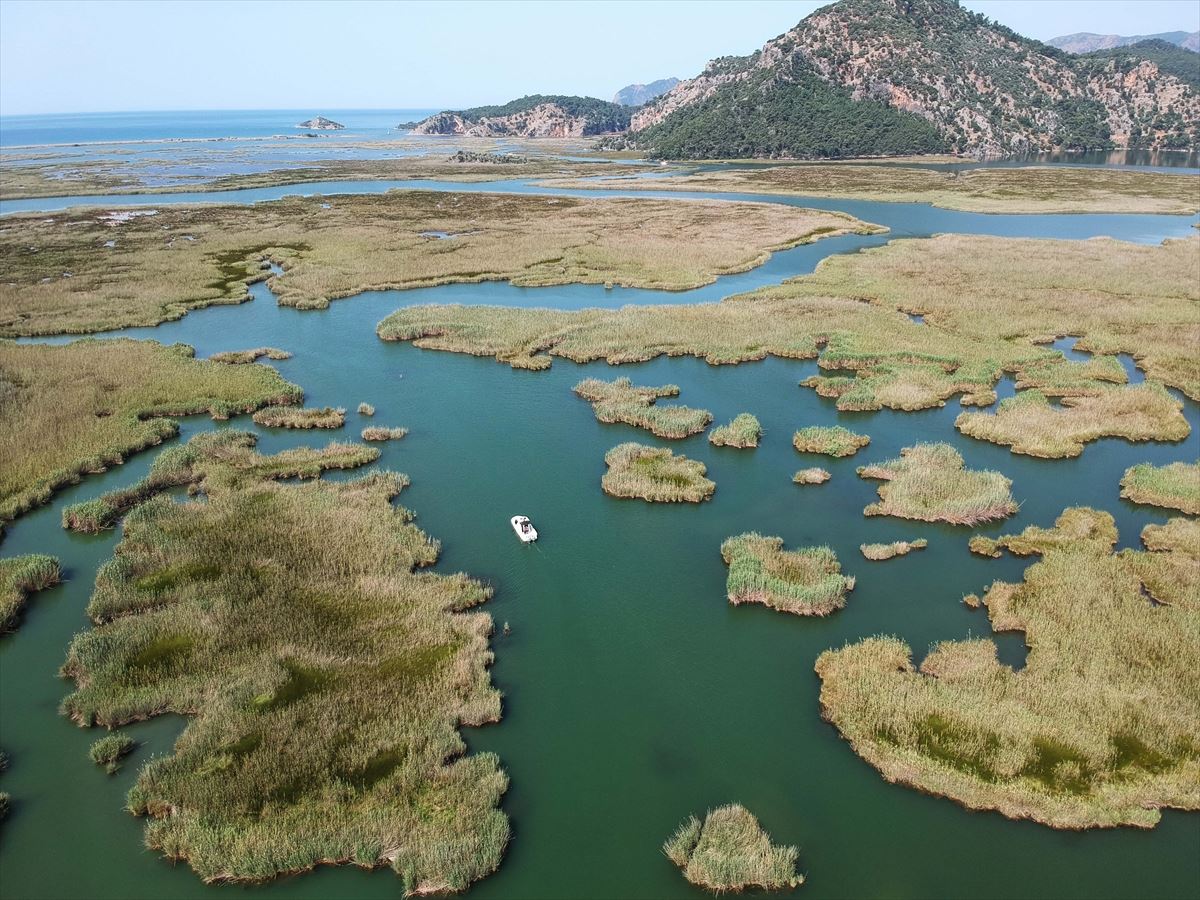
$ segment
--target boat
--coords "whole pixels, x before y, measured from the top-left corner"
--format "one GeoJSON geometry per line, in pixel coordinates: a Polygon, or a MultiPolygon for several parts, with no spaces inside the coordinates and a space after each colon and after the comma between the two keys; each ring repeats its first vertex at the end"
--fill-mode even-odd
{"type": "Polygon", "coordinates": [[[525,516],[518,515],[512,517],[510,521],[513,528],[519,539],[523,542],[529,543],[537,540],[538,535],[529,518],[525,516]]]}

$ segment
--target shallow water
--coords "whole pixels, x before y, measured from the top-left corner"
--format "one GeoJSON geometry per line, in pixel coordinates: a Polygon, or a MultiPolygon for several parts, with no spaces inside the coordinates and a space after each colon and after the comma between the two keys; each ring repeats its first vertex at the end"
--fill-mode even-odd
{"type": "MultiPolygon", "coordinates": [[[[479,302],[561,307],[708,300],[810,269],[823,256],[888,238],[835,238],[774,255],[765,266],[680,295],[582,285],[525,290],[498,282],[358,295],[316,313],[278,307],[261,283],[248,304],[193,312],[180,321],[124,334],[193,344],[199,354],[271,344],[296,354],[272,365],[305,388],[309,405],[376,406],[372,420],[350,412],[346,429],[332,436],[257,428],[246,416],[225,424],[186,418],[183,437],[216,426],[259,432],[263,451],[354,437],[365,424],[407,426],[406,439],[381,445],[381,466],[407,472],[414,482],[400,499],[444,548],[439,571],[464,570],[495,585],[495,599],[485,607],[512,635],[496,637],[494,679],[507,698],[501,724],[464,731],[471,750],[495,750],[513,779],[504,804],[515,834],[500,870],[471,890],[478,897],[699,897],[658,850],[684,816],[724,802],[739,801],[758,815],[775,840],[800,845],[805,897],[1099,897],[1196,895],[1200,817],[1167,811],[1154,831],[1056,832],[887,784],[819,718],[813,662],[822,650],[882,632],[906,639],[919,659],[933,641],[990,634],[986,615],[959,602],[997,579],[1018,581],[1028,560],[989,560],[968,553],[969,529],[862,516],[878,485],[855,477],[856,465],[888,458],[920,440],[949,440],[973,467],[999,469],[1013,480],[1019,515],[978,530],[995,535],[1051,522],[1067,505],[1088,504],[1114,513],[1124,546],[1136,546],[1142,526],[1168,519],[1168,512],[1120,500],[1118,481],[1129,464],[1195,459],[1200,409],[1185,404],[1193,436],[1177,444],[1097,441],[1075,460],[1041,461],[960,436],[952,426],[959,404],[916,413],[843,414],[797,382],[816,371],[815,361],[772,360],[719,368],[685,357],[619,368],[556,361],[548,372],[517,371],[493,361],[378,341],[374,325],[396,306],[413,302],[479,302]],[[858,581],[845,609],[818,621],[727,604],[719,545],[725,537],[751,529],[782,536],[789,548],[827,542],[858,581]],[[719,424],[745,410],[758,416],[767,432],[758,450],[711,448],[703,435],[669,443],[624,425],[602,425],[570,389],[581,377],[620,375],[642,384],[677,383],[680,403],[710,409],[719,424]],[[608,499],[599,489],[605,450],[626,439],[661,444],[705,462],[718,486],[714,500],[697,506],[608,499]],[[797,454],[789,442],[795,427],[838,423],[872,435],[872,445],[844,460],[797,454]],[[885,563],[863,560],[859,543],[928,537],[931,547],[885,563]],[[542,536],[532,547],[514,540],[507,518],[529,514],[542,536]],[[825,486],[795,486],[790,475],[813,464],[834,473],[825,486]]],[[[13,766],[0,780],[15,802],[0,845],[0,889],[11,897],[209,898],[224,895],[396,897],[400,884],[392,873],[333,868],[256,887],[205,887],[185,865],[172,866],[141,847],[141,823],[122,811],[123,795],[150,754],[168,752],[182,721],[163,718],[129,729],[143,744],[120,775],[109,779],[85,757],[96,732],[77,729],[55,713],[69,685],[55,677],[71,634],[88,626],[83,613],[96,570],[119,536],[78,537],[58,527],[62,506],[137,480],[155,455],[146,453],[68,490],[11,526],[1,548],[5,556],[37,551],[59,555],[68,571],[68,583],[34,597],[18,633],[0,641],[0,723],[13,766]]],[[[908,233],[985,229],[987,233],[1077,237],[1108,233],[1153,242],[1190,229],[1188,216],[982,216],[909,205],[830,203],[908,233]]],[[[1001,659],[1019,666],[1025,658],[1021,635],[999,636],[1001,659]]]]}

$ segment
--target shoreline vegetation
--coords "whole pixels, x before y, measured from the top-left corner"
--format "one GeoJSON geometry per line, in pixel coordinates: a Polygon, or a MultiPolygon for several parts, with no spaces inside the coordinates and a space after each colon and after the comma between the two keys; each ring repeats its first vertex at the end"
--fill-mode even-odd
{"type": "Polygon", "coordinates": [[[661,190],[772,194],[905,203],[923,203],[964,212],[1012,214],[1110,213],[1193,214],[1200,211],[1193,175],[1092,168],[1035,167],[990,167],[951,171],[905,166],[902,158],[887,164],[802,163],[694,171],[663,179],[595,178],[544,179],[538,183],[551,187],[577,189],[661,190]]]}
{"type": "Polygon", "coordinates": [[[883,561],[899,556],[906,555],[914,550],[925,549],[928,545],[928,541],[922,538],[911,541],[897,541],[889,543],[867,543],[860,545],[860,550],[866,559],[874,561],[883,561]]]}
{"type": "Polygon", "coordinates": [[[292,357],[291,353],[277,348],[265,346],[241,351],[227,351],[215,353],[208,358],[212,361],[230,364],[249,364],[255,362],[260,358],[265,358],[271,360],[284,360],[292,357]]]}
{"type": "Polygon", "coordinates": [[[798,470],[793,477],[793,483],[801,485],[815,485],[824,483],[830,480],[832,476],[830,472],[820,467],[811,467],[806,469],[798,470]]]}
{"type": "Polygon", "coordinates": [[[319,197],[292,197],[250,205],[184,205],[116,212],[81,207],[49,214],[6,215],[0,235],[0,253],[8,263],[0,292],[0,336],[83,333],[157,324],[209,305],[242,303],[249,298],[247,284],[267,279],[281,306],[321,310],[334,300],[367,291],[504,280],[519,286],[605,284],[678,291],[710,284],[721,275],[747,271],[765,262],[772,252],[834,235],[879,233],[886,230],[842,214],[770,204],[621,198],[583,198],[397,190],[377,195],[339,195],[332,204],[319,197]],[[435,232],[455,234],[454,240],[430,240],[422,235],[435,232]],[[283,275],[272,275],[267,262],[283,267],[283,275]]]}
{"type": "Polygon", "coordinates": [[[1153,505],[1178,510],[1190,515],[1200,515],[1200,461],[1192,463],[1175,462],[1162,466],[1147,464],[1136,465],[1126,470],[1121,480],[1121,497],[1137,503],[1153,505]]]}
{"type": "Polygon", "coordinates": [[[722,559],[729,568],[726,589],[730,604],[757,603],[779,611],[806,616],[825,616],[845,606],[847,593],[855,587],[855,578],[843,575],[836,554],[827,546],[801,548],[794,551],[784,551],[782,538],[765,536],[752,532],[726,539],[721,548],[722,559]]]}
{"type": "Polygon", "coordinates": [[[105,736],[94,742],[89,750],[89,757],[96,764],[103,767],[109,776],[115,774],[119,771],[122,759],[134,750],[136,745],[134,739],[122,732],[118,731],[105,736]]]}
{"type": "Polygon", "coordinates": [[[855,433],[841,426],[808,426],[795,432],[793,438],[793,447],[800,452],[828,455],[837,458],[850,456],[870,443],[870,436],[855,433]]]}
{"type": "Polygon", "coordinates": [[[1051,529],[1036,527],[988,543],[996,556],[1004,546],[1022,555],[1041,555],[1017,584],[994,582],[982,600],[995,632],[1022,631],[1029,648],[1026,666],[1018,672],[998,661],[996,645],[990,638],[937,643],[917,668],[908,645],[895,638],[870,638],[821,655],[815,667],[821,681],[821,713],[885,779],[951,799],[971,809],[984,809],[1064,830],[1129,825],[1151,829],[1165,808],[1200,810],[1200,747],[1196,740],[1200,714],[1196,700],[1200,668],[1196,592],[1200,584],[1200,524],[1182,517],[1143,529],[1144,550],[1113,551],[1119,536],[1111,514],[1086,508],[1067,509],[1051,529]]]}
{"type": "Polygon", "coordinates": [[[206,413],[219,420],[271,406],[299,404],[304,396],[299,387],[284,380],[273,368],[257,365],[233,366],[194,358],[193,348],[180,344],[166,346],[148,341],[87,339],[60,346],[0,344],[0,458],[9,461],[0,470],[0,522],[12,519],[49,500],[56,490],[123,461],[134,453],[175,436],[180,428],[171,417],[206,413]]]}
{"type": "Polygon", "coordinates": [[[607,469],[601,480],[602,491],[611,496],[626,499],[641,499],[651,502],[689,502],[698,503],[711,498],[717,485],[705,476],[706,466],[702,463],[674,453],[668,449],[627,442],[614,447],[606,453],[604,459],[607,469]]]}
{"type": "MultiPolygon", "coordinates": [[[[422,348],[489,356],[518,368],[547,369],[555,356],[581,363],[604,359],[613,364],[647,361],[662,355],[699,357],[716,366],[776,357],[819,360],[825,370],[851,370],[853,377],[833,376],[841,407],[915,409],[937,406],[959,393],[968,404],[994,402],[997,379],[1033,366],[1043,379],[1058,366],[1078,382],[1080,368],[1044,345],[1067,334],[1079,337],[1076,349],[1102,355],[1130,352],[1146,375],[1200,401],[1200,362],[1193,350],[1200,341],[1200,236],[1148,246],[1103,239],[1081,241],[942,235],[926,239],[900,239],[859,253],[826,257],[812,274],[715,303],[563,311],[452,305],[404,307],[383,319],[376,332],[384,340],[410,341],[422,348]],[[924,315],[924,324],[914,324],[908,313],[924,315]]],[[[1112,385],[1095,381],[1096,391],[1112,385]]]]}
{"type": "Polygon", "coordinates": [[[591,404],[597,420],[603,423],[622,423],[644,429],[659,437],[671,439],[681,439],[705,430],[713,419],[710,411],[677,405],[658,405],[657,399],[679,396],[680,389],[673,384],[656,387],[634,386],[629,378],[622,377],[610,382],[590,377],[576,384],[572,391],[591,404]]]}
{"type": "Polygon", "coordinates": [[[408,433],[408,429],[403,427],[390,427],[370,426],[362,429],[361,434],[362,440],[374,442],[395,440],[399,440],[405,437],[408,433]]]}
{"type": "Polygon", "coordinates": [[[715,446],[727,446],[740,449],[755,448],[759,445],[763,430],[757,417],[749,413],[741,413],[736,416],[728,423],[713,429],[709,435],[709,442],[715,446]]]}
{"type": "Polygon", "coordinates": [[[955,525],[973,525],[1013,515],[1019,509],[1010,492],[1011,481],[997,471],[966,469],[962,455],[948,443],[925,443],[902,449],[900,457],[880,463],[859,467],[857,473],[862,478],[884,481],[878,489],[880,501],[864,508],[864,516],[883,515],[929,522],[940,521],[955,525]]]}
{"type": "Polygon", "coordinates": [[[345,421],[345,409],[326,407],[321,408],[271,407],[254,412],[252,418],[255,423],[265,427],[293,429],[332,429],[341,428],[345,421]]]}
{"type": "Polygon", "coordinates": [[[21,556],[0,559],[0,636],[17,630],[22,612],[30,595],[60,583],[62,578],[62,569],[57,558],[42,554],[30,554],[21,556]]]}
{"type": "Polygon", "coordinates": [[[493,753],[468,753],[458,728],[498,721],[501,696],[489,681],[491,616],[470,610],[490,598],[490,589],[465,575],[417,572],[435,562],[440,549],[393,500],[408,483],[404,476],[380,471],[350,481],[280,484],[273,480],[301,454],[323,469],[319,450],[260,456],[250,433],[224,432],[201,435],[179,449],[190,458],[191,482],[206,501],[178,503],[166,496],[147,497],[127,514],[115,556],[100,569],[87,613],[95,625],[72,640],[62,672],[76,682],[61,711],[81,726],[116,726],[165,713],[184,714],[188,723],[170,753],[143,764],[128,798],[128,810],[146,819],[146,846],[187,864],[205,881],[256,882],[329,864],[393,868],[407,894],[461,890],[496,869],[509,837],[509,822],[498,806],[508,780],[493,753]]]}
{"type": "Polygon", "coordinates": [[[740,892],[748,888],[775,890],[798,887],[805,878],[796,872],[798,849],[793,846],[772,845],[768,834],[753,815],[738,803],[709,810],[702,822],[692,814],[663,845],[663,853],[682,870],[684,877],[690,882],[718,894],[727,891],[740,892]]]}

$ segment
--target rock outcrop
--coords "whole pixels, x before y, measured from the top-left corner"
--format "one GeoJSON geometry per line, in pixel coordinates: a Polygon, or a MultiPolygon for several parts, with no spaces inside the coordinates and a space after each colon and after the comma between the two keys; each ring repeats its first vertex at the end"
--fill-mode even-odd
{"type": "Polygon", "coordinates": [[[343,130],[345,126],[322,116],[317,116],[313,118],[297,124],[295,127],[318,131],[327,130],[343,130]]]}

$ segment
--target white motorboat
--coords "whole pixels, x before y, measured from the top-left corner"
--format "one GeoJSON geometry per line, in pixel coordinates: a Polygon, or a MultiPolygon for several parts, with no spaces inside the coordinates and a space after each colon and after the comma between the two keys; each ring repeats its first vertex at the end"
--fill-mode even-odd
{"type": "Polygon", "coordinates": [[[510,522],[519,539],[523,542],[529,543],[537,540],[538,534],[528,517],[519,515],[511,518],[510,522]]]}

